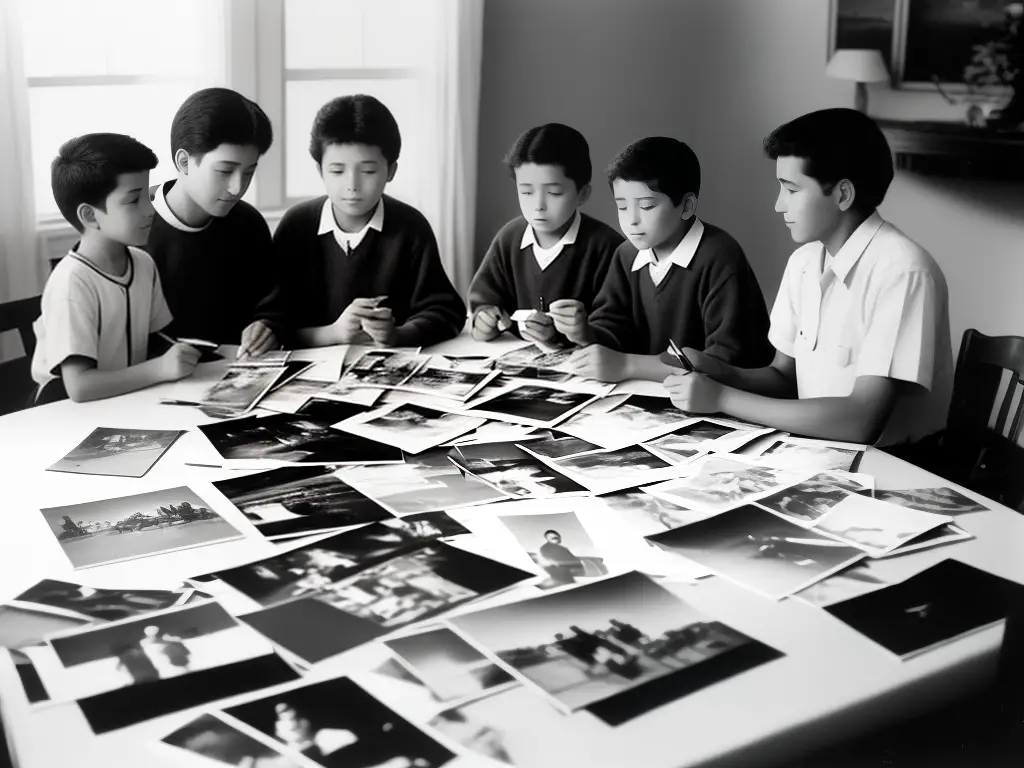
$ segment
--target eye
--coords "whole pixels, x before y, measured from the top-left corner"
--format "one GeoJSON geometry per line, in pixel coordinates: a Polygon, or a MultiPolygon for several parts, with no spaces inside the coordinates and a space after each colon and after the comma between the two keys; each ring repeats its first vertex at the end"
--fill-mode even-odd
{"type": "Polygon", "coordinates": [[[639,206],[640,210],[647,211],[651,210],[657,207],[657,205],[655,204],[651,204],[649,205],[643,205],[639,206]]]}
{"type": "Polygon", "coordinates": [[[620,212],[625,212],[627,209],[624,207],[618,207],[617,205],[617,210],[620,212]]]}

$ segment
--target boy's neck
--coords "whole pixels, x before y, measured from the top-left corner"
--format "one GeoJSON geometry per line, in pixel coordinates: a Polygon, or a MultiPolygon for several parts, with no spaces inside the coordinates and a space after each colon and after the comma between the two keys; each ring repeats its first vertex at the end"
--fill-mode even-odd
{"type": "Polygon", "coordinates": [[[867,214],[851,211],[841,217],[833,231],[821,239],[828,254],[835,257],[850,237],[873,212],[867,214]]]}
{"type": "Polygon", "coordinates": [[[362,230],[374,216],[381,202],[379,200],[368,213],[358,217],[352,217],[338,210],[337,206],[332,202],[331,206],[334,219],[339,228],[346,233],[353,234],[362,230]]]}
{"type": "Polygon", "coordinates": [[[116,276],[122,276],[127,272],[129,259],[127,247],[122,243],[110,239],[97,230],[88,229],[83,233],[75,252],[103,271],[116,276]]]}
{"type": "Polygon", "coordinates": [[[172,214],[183,224],[189,227],[198,228],[205,226],[213,217],[198,205],[188,196],[184,186],[179,180],[175,182],[165,194],[165,201],[172,214]]]}
{"type": "Polygon", "coordinates": [[[568,232],[576,218],[576,210],[562,226],[555,231],[550,233],[539,232],[533,228],[533,233],[535,241],[541,249],[549,249],[556,245],[565,235],[568,232]]]}
{"type": "Polygon", "coordinates": [[[689,219],[680,221],[680,227],[667,239],[651,249],[656,260],[669,257],[690,230],[696,218],[692,217],[689,219]]]}

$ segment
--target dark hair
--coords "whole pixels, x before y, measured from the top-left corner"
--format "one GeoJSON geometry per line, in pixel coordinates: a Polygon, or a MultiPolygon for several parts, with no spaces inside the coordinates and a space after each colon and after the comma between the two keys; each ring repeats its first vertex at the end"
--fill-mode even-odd
{"type": "Polygon", "coordinates": [[[696,155],[686,143],[670,137],[647,137],[630,144],[616,156],[606,170],[609,185],[617,179],[643,182],[653,190],[667,195],[677,207],[688,193],[699,195],[701,180],[700,164],[696,155]]]}
{"type": "Polygon", "coordinates": [[[198,158],[224,144],[257,146],[260,155],[264,155],[272,144],[273,134],[270,120],[262,109],[253,101],[232,90],[224,88],[208,88],[192,93],[178,109],[173,119],[171,129],[171,155],[183,148],[189,155],[198,158]]]}
{"type": "Polygon", "coordinates": [[[894,176],[892,154],[884,135],[874,120],[857,110],[846,108],[833,108],[808,113],[776,128],[764,141],[764,155],[773,160],[785,156],[801,158],[804,162],[803,172],[818,181],[825,194],[830,194],[835,184],[845,178],[852,182],[856,191],[854,207],[864,213],[871,213],[880,205],[894,176]]]}
{"type": "Polygon", "coordinates": [[[324,148],[329,144],[364,144],[378,147],[390,167],[398,160],[401,148],[401,137],[398,125],[392,113],[381,101],[370,95],[356,94],[336,98],[321,107],[315,116],[310,136],[309,152],[317,164],[321,164],[324,148]]]}
{"type": "Polygon", "coordinates": [[[543,535],[546,537],[550,534],[554,534],[560,536],[559,532],[553,529],[548,529],[550,530],[545,531],[543,535]]]}
{"type": "Polygon", "coordinates": [[[565,175],[575,183],[578,190],[591,182],[592,168],[588,143],[582,134],[574,128],[558,123],[549,123],[528,129],[517,138],[504,160],[513,178],[517,167],[527,163],[542,165],[557,165],[562,167],[565,175]]]}
{"type": "Polygon", "coordinates": [[[106,198],[117,188],[119,174],[153,170],[159,161],[151,149],[129,136],[112,133],[93,133],[74,138],[64,143],[51,164],[51,188],[59,210],[66,220],[80,232],[85,228],[77,216],[78,207],[84,203],[105,211],[106,198]]]}

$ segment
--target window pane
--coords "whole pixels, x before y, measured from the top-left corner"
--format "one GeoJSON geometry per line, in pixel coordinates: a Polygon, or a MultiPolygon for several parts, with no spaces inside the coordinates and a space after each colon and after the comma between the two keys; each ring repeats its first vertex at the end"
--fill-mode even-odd
{"type": "Polygon", "coordinates": [[[323,185],[308,151],[310,131],[316,111],[325,103],[338,96],[360,93],[373,95],[387,105],[397,120],[402,136],[402,149],[399,161],[399,168],[394,180],[388,185],[386,193],[417,206],[419,179],[419,148],[415,133],[418,118],[421,113],[419,97],[421,90],[414,79],[390,80],[300,81],[286,83],[285,116],[285,149],[286,195],[290,198],[304,198],[324,194],[323,185]]]}

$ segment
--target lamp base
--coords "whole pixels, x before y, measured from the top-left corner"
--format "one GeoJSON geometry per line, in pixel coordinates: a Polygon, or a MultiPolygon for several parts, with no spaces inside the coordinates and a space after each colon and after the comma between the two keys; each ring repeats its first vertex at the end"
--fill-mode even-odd
{"type": "Polygon", "coordinates": [[[866,83],[862,82],[857,82],[855,92],[855,109],[862,113],[867,114],[868,96],[866,83]]]}

